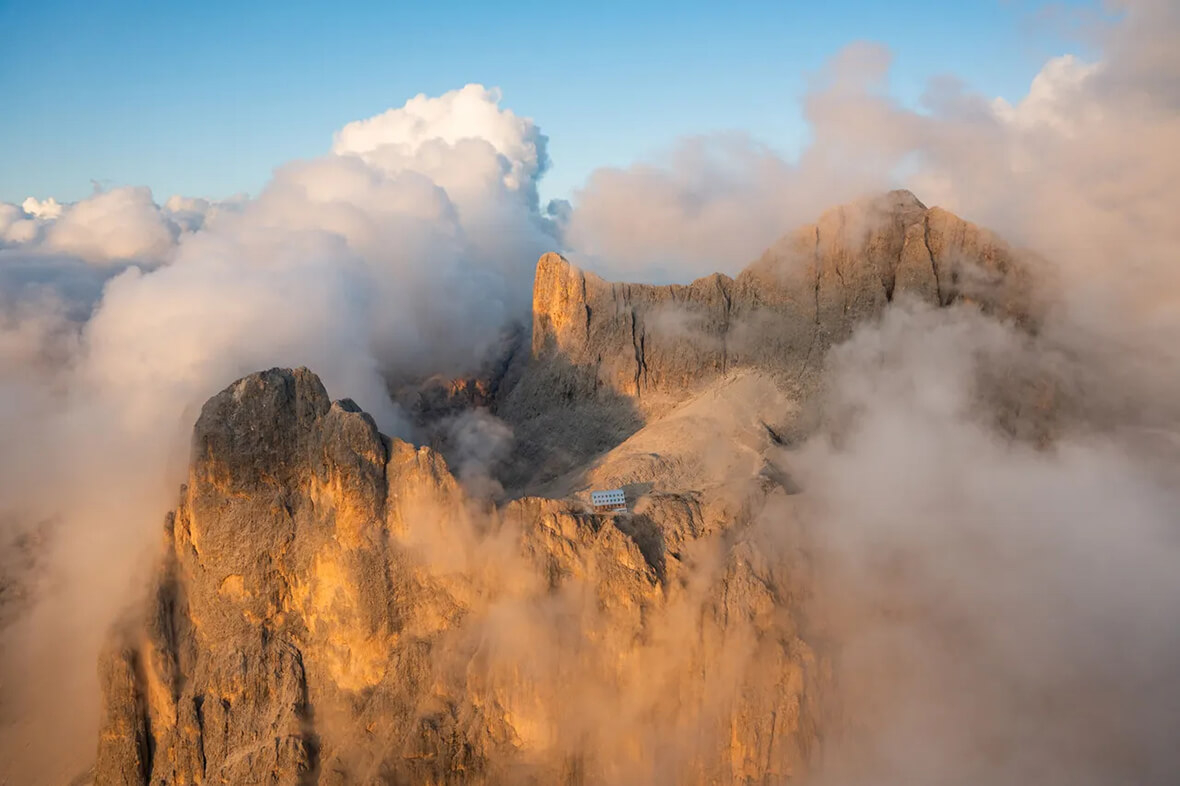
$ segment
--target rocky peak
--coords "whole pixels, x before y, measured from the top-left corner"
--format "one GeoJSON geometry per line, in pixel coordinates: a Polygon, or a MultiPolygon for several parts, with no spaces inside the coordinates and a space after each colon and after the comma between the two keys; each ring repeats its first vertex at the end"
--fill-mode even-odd
{"type": "Polygon", "coordinates": [[[498,413],[515,425],[527,466],[547,466],[560,473],[617,442],[650,417],[660,415],[718,378],[744,368],[768,372],[796,397],[806,399],[815,388],[827,349],[848,338],[859,323],[876,318],[893,299],[907,296],[939,307],[969,301],[989,311],[1023,320],[1029,314],[1027,275],[1011,249],[995,236],[939,208],[928,208],[909,191],[898,190],[830,209],[816,222],[786,235],[735,278],[715,273],[686,285],[659,286],[608,282],[552,252],[538,261],[534,289],[531,353],[527,373],[498,402],[498,413]],[[562,456],[542,445],[552,433],[566,434],[562,456]],[[595,424],[574,434],[564,421],[595,424]]]}
{"type": "Polygon", "coordinates": [[[383,524],[388,489],[419,485],[418,494],[447,495],[416,464],[396,463],[396,473],[386,472],[393,443],[378,432],[372,418],[347,399],[331,403],[320,380],[308,370],[273,369],[241,379],[205,403],[194,430],[191,469],[178,506],[166,523],[167,554],[142,644],[124,643],[106,657],[107,727],[98,751],[100,782],[251,782],[262,772],[287,783],[314,769],[318,748],[307,732],[309,691],[357,690],[378,684],[387,670],[387,651],[404,621],[387,590],[391,583],[383,524]]]}
{"type": "Polygon", "coordinates": [[[927,210],[927,206],[912,192],[907,189],[895,189],[876,197],[870,197],[870,201],[875,201],[883,207],[886,211],[899,213],[903,212],[922,211],[927,210]]]}
{"type": "Polygon", "coordinates": [[[611,283],[579,269],[560,255],[548,253],[538,261],[534,290],[532,352],[535,359],[559,357],[588,375],[581,387],[596,391],[604,388],[661,406],[669,399],[679,400],[701,383],[740,365],[778,370],[803,381],[813,376],[826,347],[847,337],[856,324],[879,313],[896,296],[907,295],[942,307],[960,300],[974,300],[986,308],[1017,316],[1025,310],[1023,276],[1010,249],[989,233],[938,208],[928,209],[909,191],[899,190],[826,211],[817,222],[787,235],[734,279],[717,274],[683,285],[659,286],[611,283]]]}
{"type": "Polygon", "coordinates": [[[176,510],[166,518],[162,565],[147,604],[117,634],[103,660],[104,713],[96,772],[97,784],[216,783],[574,783],[647,782],[666,775],[677,782],[733,783],[805,770],[812,739],[807,707],[814,680],[803,671],[811,654],[788,615],[763,614],[779,588],[750,561],[738,538],[719,553],[718,574],[693,590],[666,581],[668,562],[662,532],[676,533],[677,560],[692,550],[692,539],[741,523],[735,519],[704,521],[709,506],[665,492],[631,516],[594,516],[573,500],[518,499],[498,509],[467,499],[437,452],[380,435],[371,418],[347,400],[330,402],[320,381],[308,370],[271,369],[235,382],[205,404],[194,431],[191,469],[176,510]],[[731,696],[720,703],[699,684],[699,664],[764,638],[759,669],[725,675],[717,687],[731,696]],[[650,733],[652,745],[674,738],[686,723],[699,731],[686,754],[657,764],[633,735],[650,733]],[[570,700],[605,718],[638,711],[643,722],[624,730],[563,711],[570,700]],[[695,635],[681,642],[678,624],[693,619],[695,635]]]}
{"type": "Polygon", "coordinates": [[[559,254],[551,252],[543,255],[537,263],[534,282],[532,309],[532,351],[536,357],[555,349],[575,346],[586,341],[590,314],[587,304],[587,276],[598,278],[581,270],[559,254]]]}

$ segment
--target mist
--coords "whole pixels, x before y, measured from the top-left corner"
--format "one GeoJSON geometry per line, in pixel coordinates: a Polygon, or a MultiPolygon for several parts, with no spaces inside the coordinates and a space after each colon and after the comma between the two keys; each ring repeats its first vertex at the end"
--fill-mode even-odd
{"type": "MultiPolygon", "coordinates": [[[[817,562],[814,619],[841,645],[836,672],[844,729],[827,753],[826,783],[1167,783],[1178,763],[1172,738],[1180,712],[1176,678],[1180,642],[1170,621],[1180,588],[1174,567],[1180,554],[1176,525],[1179,443],[1106,418],[1056,413],[1051,442],[1037,445],[1000,427],[988,377],[1032,374],[1062,392],[1077,372],[1090,378],[1092,358],[1071,358],[1045,339],[1035,339],[962,307],[945,314],[913,305],[893,311],[831,354],[825,427],[785,463],[806,492],[807,514],[817,562]]],[[[1050,415],[1034,406],[1016,417],[1035,420],[1050,415]]]]}

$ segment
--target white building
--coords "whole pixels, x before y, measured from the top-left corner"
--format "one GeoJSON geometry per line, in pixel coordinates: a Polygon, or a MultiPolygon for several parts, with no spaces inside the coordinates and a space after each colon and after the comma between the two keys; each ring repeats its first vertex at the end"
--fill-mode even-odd
{"type": "Polygon", "coordinates": [[[591,502],[596,512],[623,512],[627,511],[625,494],[622,488],[617,489],[591,491],[591,502]]]}

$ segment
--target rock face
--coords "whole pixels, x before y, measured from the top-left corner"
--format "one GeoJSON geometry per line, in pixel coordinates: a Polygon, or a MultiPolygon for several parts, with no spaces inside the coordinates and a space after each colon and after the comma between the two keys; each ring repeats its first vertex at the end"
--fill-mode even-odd
{"type": "Polygon", "coordinates": [[[717,273],[685,285],[658,286],[607,282],[551,252],[538,261],[534,289],[530,369],[500,404],[500,415],[516,426],[525,449],[521,455],[527,467],[548,466],[556,473],[569,470],[635,431],[647,416],[662,414],[718,377],[745,367],[772,373],[796,398],[806,398],[816,386],[826,349],[848,338],[858,324],[876,317],[896,298],[911,297],[939,307],[967,300],[1000,315],[1027,320],[1031,309],[1027,271],[999,238],[939,208],[928,209],[908,191],[897,191],[827,211],[815,225],[802,227],[781,240],[734,279],[717,273]],[[549,434],[560,434],[559,449],[545,446],[549,434]]]}
{"type": "Polygon", "coordinates": [[[655,398],[659,405],[732,368],[756,367],[807,380],[817,370],[825,348],[845,339],[856,325],[879,314],[893,298],[908,295],[939,306],[970,298],[991,309],[1020,314],[1024,309],[1024,282],[1008,248],[997,238],[939,208],[927,209],[910,192],[898,191],[858,204],[839,207],[824,214],[817,224],[801,228],[778,243],[734,279],[717,273],[687,285],[660,286],[611,283],[578,269],[556,253],[541,257],[535,278],[532,353],[535,358],[558,356],[584,373],[566,386],[607,387],[640,399],[655,398]]]}
{"type": "Polygon", "coordinates": [[[743,783],[805,772],[815,743],[813,704],[821,669],[789,609],[790,577],[773,572],[739,536],[724,542],[704,533],[733,528],[775,495],[763,488],[726,522],[707,522],[699,499],[665,494],[631,517],[592,517],[570,502],[525,497],[493,510],[467,500],[438,454],[380,435],[371,418],[347,400],[331,403],[312,372],[274,369],[239,380],[207,403],[194,429],[192,467],[177,508],[166,520],[164,564],[142,617],[130,619],[103,659],[104,713],[95,780],[105,784],[164,783],[743,783]],[[675,532],[676,562],[708,561],[693,585],[669,579],[662,532],[675,532]]]}

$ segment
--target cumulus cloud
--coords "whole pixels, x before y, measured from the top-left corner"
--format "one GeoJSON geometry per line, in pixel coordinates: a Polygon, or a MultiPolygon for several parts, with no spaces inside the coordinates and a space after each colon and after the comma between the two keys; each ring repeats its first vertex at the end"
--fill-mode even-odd
{"type": "Polygon", "coordinates": [[[98,193],[74,205],[67,211],[58,213],[46,233],[45,244],[48,249],[90,260],[160,260],[170,251],[176,241],[177,227],[169,222],[154,202],[149,189],[140,187],[124,187],[98,193]]]}
{"type": "MultiPolygon", "coordinates": [[[[1014,106],[1001,97],[994,101],[992,107],[997,117],[1005,123],[1025,129],[1048,127],[1068,137],[1079,127],[1076,122],[1080,102],[1085,100],[1084,86],[1099,68],[1096,64],[1082,62],[1072,55],[1064,55],[1051,60],[1044,66],[1031,83],[1029,93],[1014,106]]],[[[1082,110],[1097,111],[1097,107],[1090,105],[1082,110]]]]}
{"type": "MultiPolygon", "coordinates": [[[[51,198],[42,201],[30,196],[19,206],[0,202],[0,248],[18,249],[29,255],[69,256],[94,264],[136,262],[142,264],[155,264],[166,260],[183,228],[154,202],[149,188],[123,187],[105,191],[97,191],[91,196],[76,203],[62,204],[51,198]]],[[[188,229],[199,227],[199,220],[188,229]]]]}
{"type": "Polygon", "coordinates": [[[235,210],[244,200],[244,196],[217,201],[173,195],[162,205],[156,204],[150,189],[143,187],[120,187],[107,190],[97,189],[91,196],[74,203],[59,203],[52,197],[42,200],[30,196],[19,205],[0,203],[0,249],[18,250],[29,256],[46,255],[58,257],[68,256],[96,265],[118,265],[133,263],[144,267],[167,262],[181,238],[202,228],[220,213],[235,210]]]}
{"type": "Polygon", "coordinates": [[[11,246],[30,244],[37,239],[40,230],[39,222],[24,209],[8,203],[0,203],[0,248],[11,246]]]}
{"type": "Polygon", "coordinates": [[[763,146],[741,133],[722,137],[701,137],[681,141],[664,161],[624,168],[597,169],[575,196],[575,206],[566,218],[566,241],[583,264],[589,264],[609,277],[639,280],[683,281],[718,270],[734,270],[753,259],[789,225],[792,200],[801,211],[806,197],[782,186],[793,178],[794,167],[763,146]]]}
{"type": "Polygon", "coordinates": [[[162,210],[181,232],[195,232],[213,221],[220,212],[234,210],[248,199],[243,194],[225,200],[213,201],[201,198],[186,197],[179,195],[173,195],[162,205],[162,210]]]}
{"type": "Polygon", "coordinates": [[[518,117],[510,110],[500,108],[501,92],[475,84],[470,84],[437,97],[416,96],[399,108],[394,108],[372,118],[350,123],[335,134],[332,152],[338,155],[357,155],[386,169],[421,168],[426,174],[443,175],[458,161],[447,161],[440,144],[452,148],[464,142],[477,142],[491,147],[506,168],[502,176],[505,187],[513,191],[524,191],[535,198],[536,181],[548,166],[546,148],[547,140],[531,119],[518,117]]]}
{"type": "Polygon", "coordinates": [[[34,197],[27,197],[21,205],[22,210],[33,218],[43,220],[50,220],[58,218],[62,215],[63,210],[63,206],[52,197],[43,200],[39,200],[34,197]]]}

